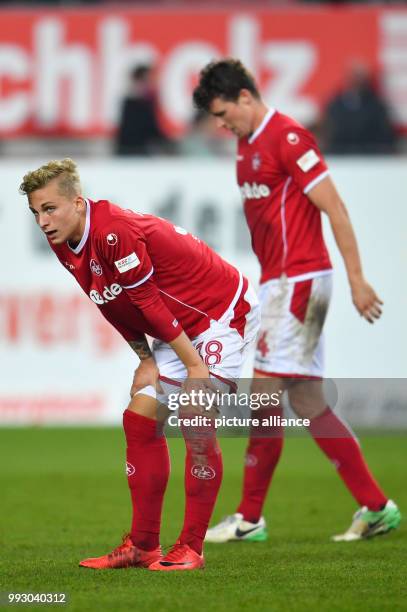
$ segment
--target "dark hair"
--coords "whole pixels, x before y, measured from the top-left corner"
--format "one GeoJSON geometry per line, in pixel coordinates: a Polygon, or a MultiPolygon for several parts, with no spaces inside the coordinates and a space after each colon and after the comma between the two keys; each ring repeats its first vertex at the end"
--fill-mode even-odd
{"type": "Polygon", "coordinates": [[[240,61],[232,58],[212,62],[205,66],[201,72],[199,82],[193,93],[193,99],[195,107],[208,113],[210,105],[214,98],[219,97],[225,100],[232,101],[236,101],[242,89],[246,89],[250,91],[255,98],[261,98],[253,77],[250,73],[240,61]]]}

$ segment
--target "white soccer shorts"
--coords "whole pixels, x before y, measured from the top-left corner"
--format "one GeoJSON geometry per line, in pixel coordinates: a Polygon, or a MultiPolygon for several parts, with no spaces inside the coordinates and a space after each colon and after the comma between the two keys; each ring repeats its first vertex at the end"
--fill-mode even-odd
{"type": "MultiPolygon", "coordinates": [[[[239,321],[239,329],[233,326],[235,322],[235,308],[229,309],[219,321],[212,320],[209,328],[198,336],[192,339],[192,343],[197,350],[208,367],[213,383],[222,392],[235,392],[244,361],[250,351],[254,346],[260,326],[260,307],[255,290],[249,283],[244,296],[248,311],[243,322],[239,321]]],[[[180,388],[182,382],[187,376],[186,368],[168,343],[158,340],[153,340],[152,351],[160,373],[160,383],[165,395],[157,394],[159,401],[165,404],[169,394],[180,388]]],[[[138,392],[156,397],[155,390],[151,387],[142,389],[138,392]]]]}
{"type": "Polygon", "coordinates": [[[272,376],[289,377],[323,377],[324,367],[324,341],[322,332],[330,301],[332,290],[332,271],[302,280],[292,281],[284,277],[266,282],[260,287],[259,294],[261,309],[261,324],[256,348],[254,368],[256,372],[272,376]]]}

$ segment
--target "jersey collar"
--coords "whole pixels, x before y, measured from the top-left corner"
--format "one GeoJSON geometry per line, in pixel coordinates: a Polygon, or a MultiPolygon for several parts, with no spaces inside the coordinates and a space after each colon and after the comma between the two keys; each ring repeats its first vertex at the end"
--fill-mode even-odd
{"type": "Polygon", "coordinates": [[[276,111],[275,109],[271,108],[270,108],[266,114],[258,128],[255,130],[248,140],[248,144],[252,144],[265,128],[269,121],[276,111]]]}
{"type": "Polygon", "coordinates": [[[69,244],[69,242],[67,242],[68,248],[75,254],[79,254],[83,248],[88,238],[90,229],[90,205],[89,201],[85,198],[86,206],[86,214],[85,227],[83,235],[79,243],[76,248],[72,248],[69,244]]]}

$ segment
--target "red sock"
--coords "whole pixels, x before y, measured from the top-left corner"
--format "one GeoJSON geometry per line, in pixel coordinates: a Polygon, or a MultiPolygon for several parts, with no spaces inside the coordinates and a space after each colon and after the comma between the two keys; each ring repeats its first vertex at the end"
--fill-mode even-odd
{"type": "Polygon", "coordinates": [[[123,416],[123,424],[127,442],[127,473],[133,509],[133,514],[131,532],[131,538],[134,544],[144,550],[152,550],[159,545],[159,540],[162,505],[170,470],[170,464],[166,440],[161,427],[156,420],[145,417],[127,409],[123,416]]]}
{"type": "Polygon", "coordinates": [[[251,427],[250,437],[246,452],[242,500],[237,510],[247,521],[255,523],[259,520],[270,483],[282,451],[284,439],[284,431],[282,426],[261,426],[261,419],[282,416],[282,408],[270,408],[253,413],[253,418],[259,417],[260,423],[258,427],[251,427]]]}
{"type": "Polygon", "coordinates": [[[353,434],[339,418],[327,407],[324,413],[312,420],[309,429],[317,444],[334,465],[345,484],[360,506],[366,506],[373,511],[379,511],[388,500],[371,474],[362,454],[360,447],[353,434]]]}
{"type": "Polygon", "coordinates": [[[202,552],[203,542],[215,504],[222,479],[223,470],[221,450],[216,439],[216,432],[213,426],[206,427],[182,427],[187,452],[185,467],[185,490],[186,500],[184,524],[179,539],[182,544],[187,544],[199,554],[202,552]]]}

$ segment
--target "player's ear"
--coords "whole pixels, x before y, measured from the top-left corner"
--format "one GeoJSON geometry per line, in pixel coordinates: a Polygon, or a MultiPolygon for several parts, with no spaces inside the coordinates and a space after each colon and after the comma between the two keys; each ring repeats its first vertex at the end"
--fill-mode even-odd
{"type": "Polygon", "coordinates": [[[80,195],[75,198],[75,206],[78,212],[82,212],[86,210],[86,203],[84,198],[80,195]]]}
{"type": "Polygon", "coordinates": [[[239,97],[238,101],[242,104],[245,105],[250,105],[252,102],[252,96],[251,92],[247,89],[242,89],[240,90],[239,97]]]}

